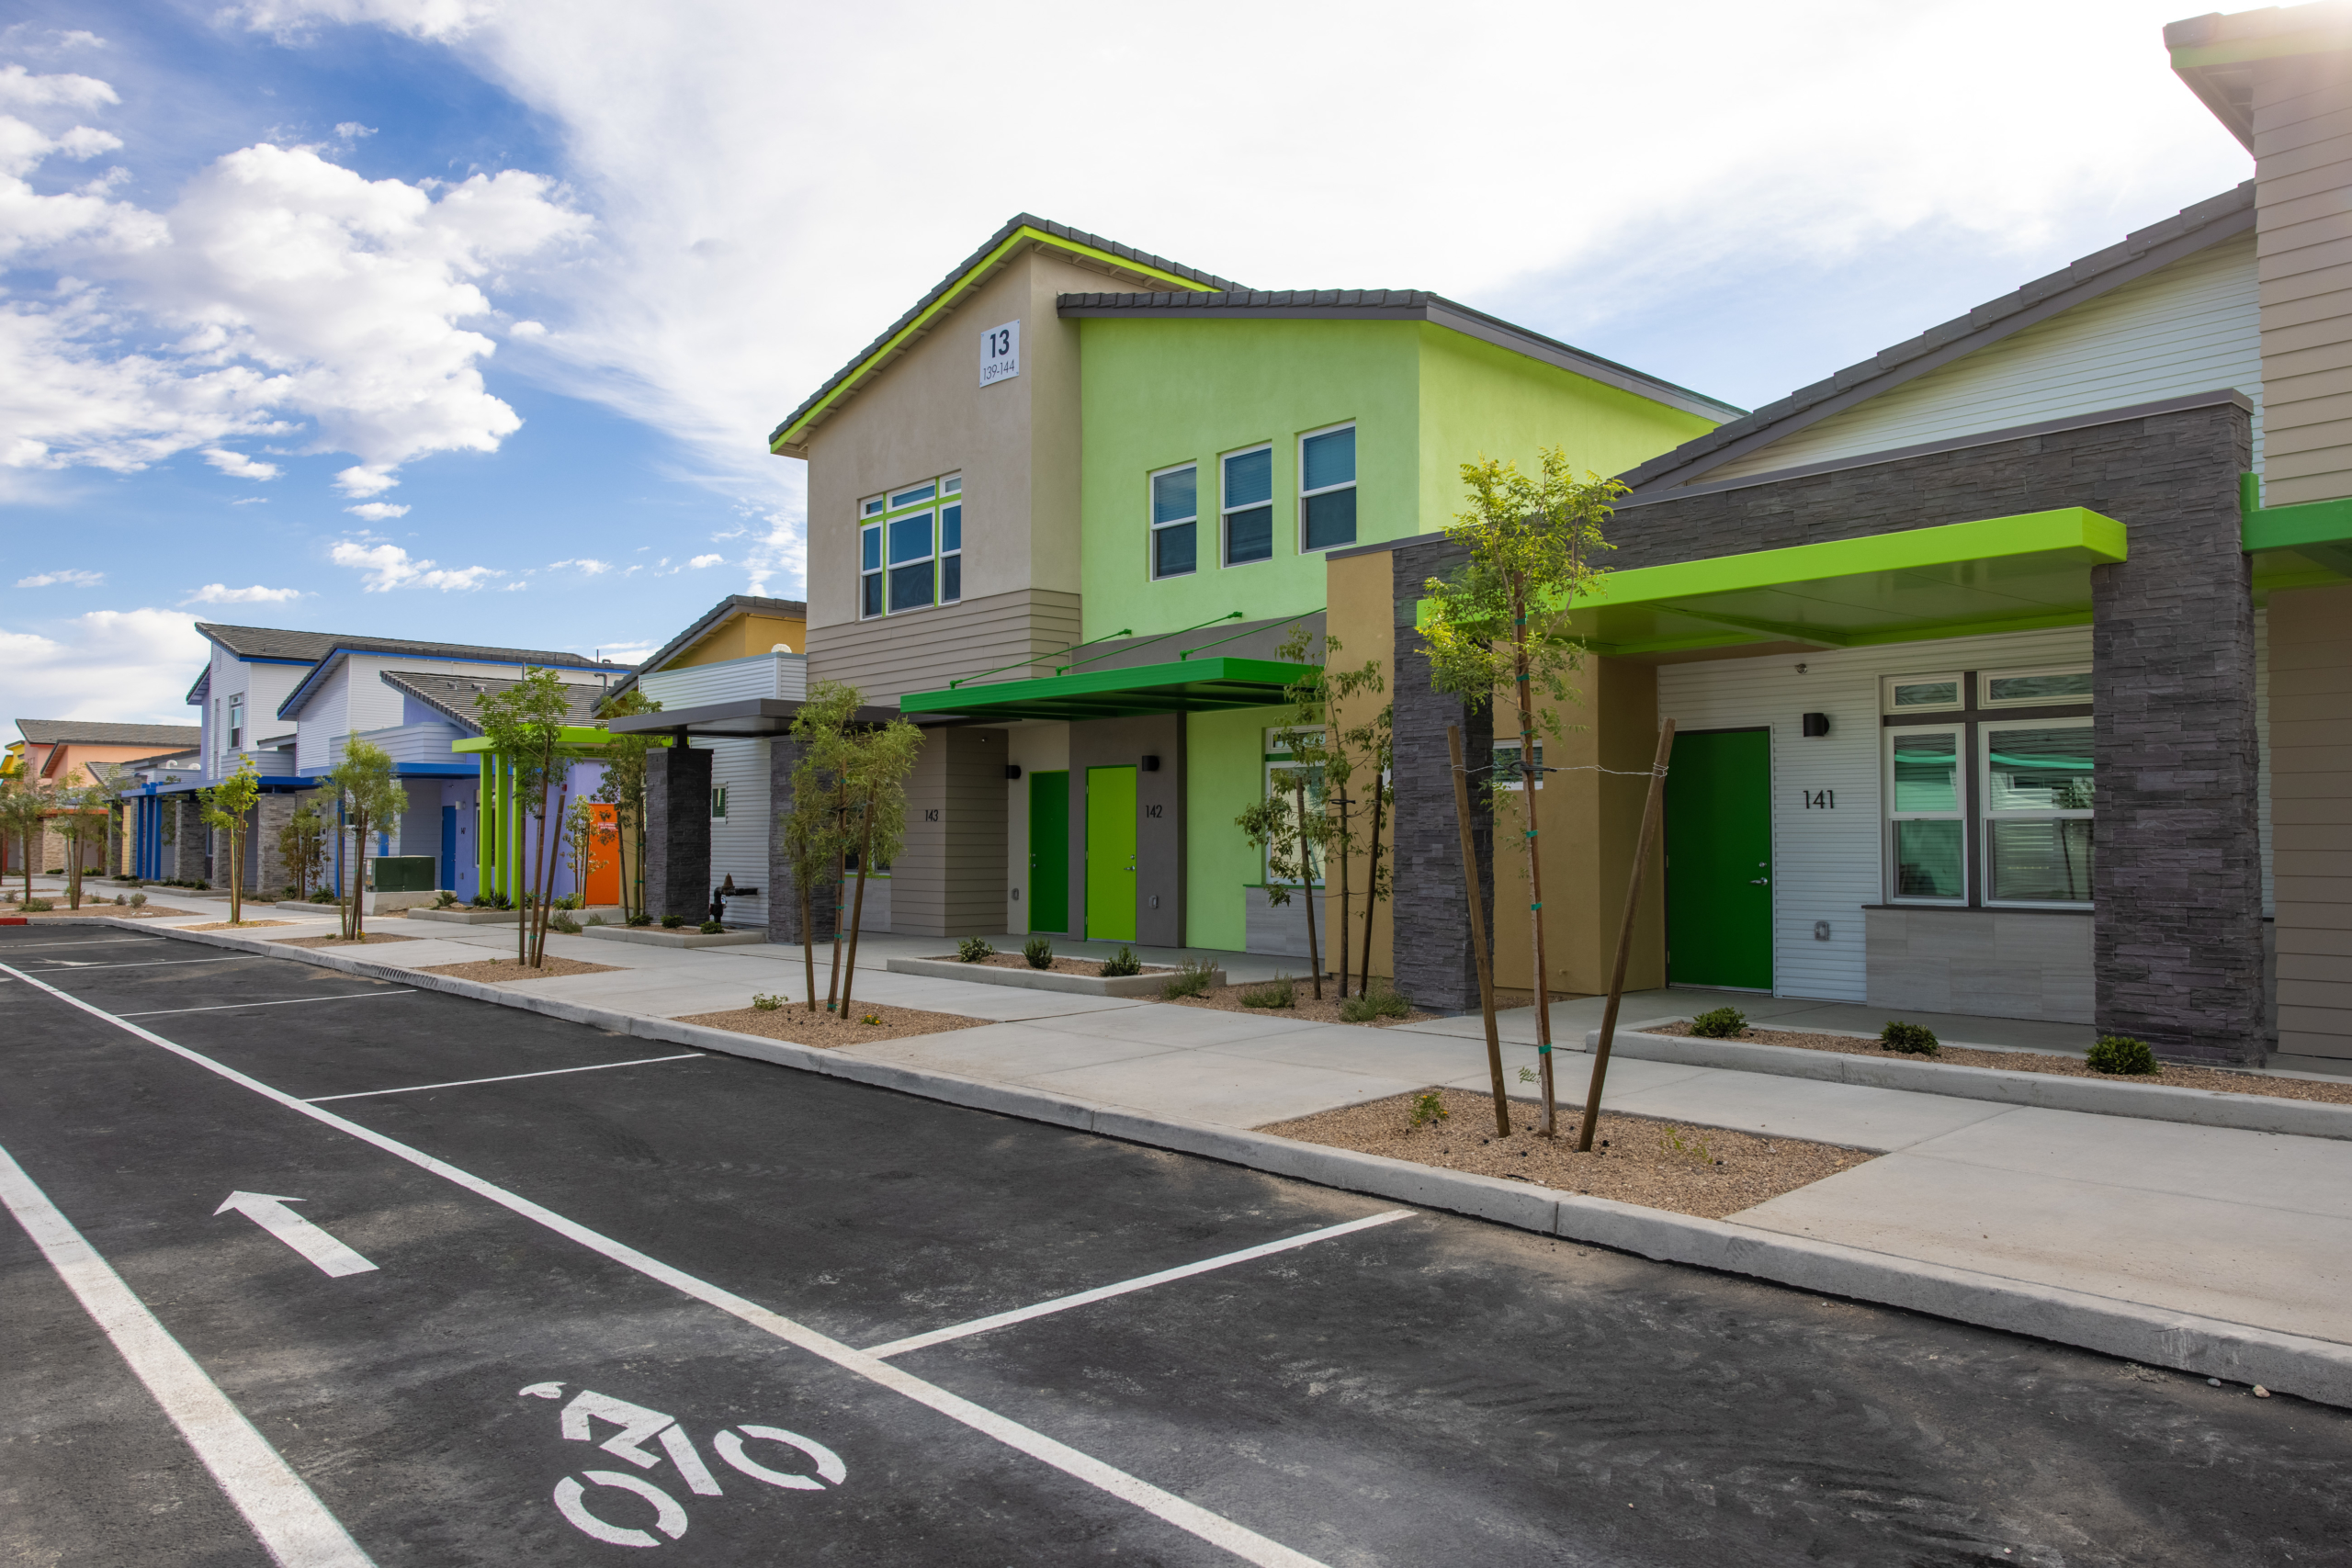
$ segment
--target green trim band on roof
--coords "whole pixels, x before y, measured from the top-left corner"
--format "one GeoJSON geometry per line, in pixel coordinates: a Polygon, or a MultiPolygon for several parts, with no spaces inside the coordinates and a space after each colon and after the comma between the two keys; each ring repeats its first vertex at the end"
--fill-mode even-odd
{"type": "MultiPolygon", "coordinates": [[[[566,747],[604,747],[611,744],[615,739],[611,732],[600,727],[565,726],[561,732],[560,744],[566,747]]],[[[488,737],[472,737],[452,742],[452,751],[461,753],[489,752],[495,750],[494,744],[488,737]]]]}
{"type": "Polygon", "coordinates": [[[1320,666],[1238,658],[1210,658],[905,694],[900,700],[902,713],[951,713],[991,719],[1029,718],[1069,721],[1263,707],[1285,702],[1287,691],[1302,678],[1318,672],[1320,666]]]}
{"type": "Polygon", "coordinates": [[[1215,292],[1205,285],[1085,243],[1059,237],[1024,224],[972,266],[925,310],[863,359],[829,393],[774,436],[769,446],[772,456],[798,442],[799,438],[846,394],[855,389],[877,363],[891,356],[952,309],[1019,245],[1032,242],[1113,266],[1120,271],[1149,276],[1182,290],[1215,292]]]}
{"type": "Polygon", "coordinates": [[[2352,578],[2352,498],[2332,500],[2267,508],[2248,508],[2242,513],[2241,547],[2254,558],[2254,583],[2258,590],[2333,584],[2352,578]]]}

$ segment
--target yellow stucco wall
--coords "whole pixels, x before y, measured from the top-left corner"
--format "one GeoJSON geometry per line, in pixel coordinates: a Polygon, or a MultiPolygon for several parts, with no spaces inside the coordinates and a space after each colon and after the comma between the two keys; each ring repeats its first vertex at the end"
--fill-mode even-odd
{"type": "Polygon", "coordinates": [[[806,624],[801,620],[746,613],[730,617],[667,664],[673,669],[711,664],[769,653],[780,642],[795,654],[805,653],[806,624]]]}

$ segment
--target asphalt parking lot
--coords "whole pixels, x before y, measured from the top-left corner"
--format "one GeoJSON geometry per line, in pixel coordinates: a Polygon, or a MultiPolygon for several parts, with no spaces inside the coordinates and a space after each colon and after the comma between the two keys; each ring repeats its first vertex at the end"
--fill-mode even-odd
{"type": "Polygon", "coordinates": [[[0,1237],[0,1557],[33,1563],[238,1564],[298,1562],[573,1563],[667,1557],[705,1564],[1332,1563],[2315,1563],[2352,1560],[2352,1415],[2026,1339],[1649,1262],[1167,1153],[275,959],[115,930],[0,929],[0,1144],[18,1169],[0,1237]],[[186,1423],[231,1406],[261,1439],[209,1470],[186,1423]],[[106,1287],[59,1226],[70,1225],[137,1300],[100,1326],[84,1299],[106,1287]],[[1295,1245],[1069,1304],[1062,1300],[1288,1241],[1295,1245]],[[158,1392],[155,1369],[181,1351],[196,1370],[158,1392]]]}

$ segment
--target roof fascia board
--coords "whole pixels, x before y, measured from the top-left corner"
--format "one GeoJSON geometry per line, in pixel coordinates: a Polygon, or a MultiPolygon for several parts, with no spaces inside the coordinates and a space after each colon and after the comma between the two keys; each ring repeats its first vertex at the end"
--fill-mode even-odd
{"type": "Polygon", "coordinates": [[[1655,499],[1668,489],[1679,494],[1691,479],[1792,434],[2164,267],[2256,228],[2256,214],[2252,205],[2153,247],[2140,256],[2016,311],[1713,450],[1689,463],[1642,482],[1628,499],[1655,499]]]}
{"type": "Polygon", "coordinates": [[[2342,51],[2352,48],[2352,33],[2341,25],[2311,27],[2261,36],[2233,39],[2205,44],[2177,47],[2170,50],[2170,63],[2177,72],[2293,56],[2342,51]]]}
{"type": "Polygon", "coordinates": [[[846,373],[771,435],[771,454],[805,457],[803,438],[844,397],[854,392],[1013,257],[1016,251],[1027,245],[1056,249],[1131,275],[1145,276],[1187,291],[1215,291],[1178,275],[1023,224],[960,276],[933,300],[885,342],[866,354],[846,373]]]}
{"type": "Polygon", "coordinates": [[[1285,690],[1314,666],[1250,659],[1219,657],[1197,661],[1182,660],[907,694],[900,697],[901,710],[910,715],[956,708],[978,711],[1011,702],[1109,694],[1125,690],[1220,682],[1256,682],[1285,690]]]}

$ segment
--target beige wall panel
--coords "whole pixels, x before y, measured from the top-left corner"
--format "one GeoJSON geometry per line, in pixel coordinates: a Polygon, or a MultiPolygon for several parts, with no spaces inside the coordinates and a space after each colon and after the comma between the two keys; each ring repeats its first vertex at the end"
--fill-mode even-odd
{"type": "Polygon", "coordinates": [[[2322,466],[2329,470],[2352,466],[2352,421],[2338,419],[2290,424],[2274,422],[2267,434],[2266,454],[2268,463],[2289,457],[2302,458],[2306,454],[2324,453],[2329,459],[2322,466]]]}
{"type": "Polygon", "coordinates": [[[994,933],[1002,928],[1005,901],[1006,733],[1000,728],[970,728],[931,731],[908,785],[907,846],[892,868],[892,931],[951,938],[994,933]]]}
{"type": "Polygon", "coordinates": [[[2267,257],[2352,237],[2352,213],[2338,211],[2290,220],[2286,214],[2280,214],[2277,228],[2266,226],[2259,230],[2258,254],[2267,257]]]}
{"type": "Polygon", "coordinates": [[[2334,394],[2314,396],[2290,403],[2286,411],[2290,417],[2283,419],[2274,418],[2269,426],[2270,439],[2275,443],[2280,431],[2335,421],[2352,421],[2352,389],[2334,394]]]}
{"type": "Polygon", "coordinates": [[[2273,468],[2266,467],[2264,494],[2267,505],[2284,506],[2340,498],[2352,492],[2352,467],[2334,467],[2324,461],[2314,461],[2290,456],[2273,468]]]}
{"type": "MultiPolygon", "coordinates": [[[[1341,645],[1340,653],[1327,660],[1329,667],[1353,670],[1376,660],[1385,685],[1396,678],[1392,557],[1382,551],[1352,558],[1327,558],[1327,626],[1341,645]]],[[[1394,979],[1393,927],[1388,905],[1376,905],[1371,927],[1371,975],[1394,979]]],[[[1370,847],[1366,840],[1349,858],[1350,883],[1357,897],[1351,910],[1351,945],[1364,941],[1363,893],[1372,870],[1370,847]]],[[[1392,691],[1360,694],[1351,702],[1335,705],[1334,720],[1342,730],[1365,724],[1394,700],[1392,691]]],[[[1339,899],[1328,892],[1321,916],[1328,928],[1340,915],[1339,899]]],[[[1393,847],[1393,822],[1384,821],[1380,839],[1384,865],[1393,847]]],[[[1359,818],[1359,840],[1367,838],[1368,823],[1359,818]]],[[[1361,947],[1351,947],[1361,973],[1361,947]]],[[[1360,784],[1353,792],[1367,793],[1360,784]]]]}
{"type": "Polygon", "coordinates": [[[2324,299],[2337,289],[2352,288],[2352,243],[2339,243],[2334,245],[2308,247],[2273,259],[2278,265],[2276,270],[2266,265],[2258,278],[2257,298],[2266,320],[2271,310],[2299,308],[2313,295],[2324,299]],[[2290,270],[2286,264],[2298,259],[2304,264],[2290,270]]]}
{"type": "Polygon", "coordinates": [[[2352,973],[2346,965],[2352,937],[2352,585],[2276,592],[2268,607],[2275,915],[2280,1055],[2287,1056],[2352,1058],[2352,973]]]}
{"type": "Polygon", "coordinates": [[[2342,312],[2316,314],[2319,301],[2307,301],[2306,319],[2295,324],[2275,325],[2266,320],[2263,323],[2265,355],[2275,356],[2284,374],[2293,374],[2298,367],[2293,355],[2323,351],[2340,357],[2343,344],[2352,337],[2352,316],[2342,312]]]}
{"type": "Polygon", "coordinates": [[[2267,381],[2266,389],[2290,402],[2339,396],[2352,389],[2352,367],[2336,367],[2291,377],[2277,373],[2267,381]]]}
{"type": "Polygon", "coordinates": [[[2341,210],[2344,189],[2352,183],[2352,157],[2346,152],[2352,138],[2331,138],[2299,150],[2290,158],[2296,168],[2276,170],[2267,159],[2262,165],[2263,180],[2257,197],[2257,209],[2267,209],[2285,206],[2288,202],[2321,198],[2335,202],[2335,207],[2319,206],[2318,211],[2341,210]]]}
{"type": "Polygon", "coordinates": [[[2257,287],[2264,289],[2299,285],[2300,279],[2342,265],[2352,259],[2352,239],[2341,238],[2320,243],[2257,252],[2257,287]]]}
{"type": "MultiPolygon", "coordinates": [[[[857,686],[868,701],[888,703],[910,692],[942,689],[951,681],[1068,647],[1081,637],[1077,595],[1036,591],[1003,594],[899,616],[810,628],[809,678],[842,681],[857,686]]],[[[1018,669],[1001,678],[1021,678],[1018,669]]]]}

